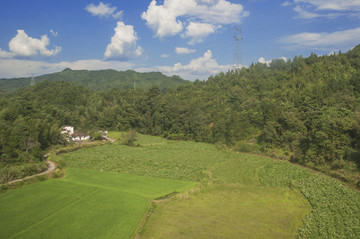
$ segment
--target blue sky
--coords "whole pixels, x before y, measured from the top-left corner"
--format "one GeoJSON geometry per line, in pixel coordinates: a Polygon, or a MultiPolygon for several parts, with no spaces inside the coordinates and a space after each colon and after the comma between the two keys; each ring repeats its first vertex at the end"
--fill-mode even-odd
{"type": "Polygon", "coordinates": [[[179,75],[185,79],[192,80],[199,79],[203,80],[222,71],[226,71],[238,64],[246,66],[259,61],[265,63],[277,58],[290,59],[297,55],[309,56],[313,52],[320,55],[341,51],[345,52],[360,43],[360,0],[155,0],[138,0],[134,1],[114,0],[92,1],[88,0],[0,0],[0,78],[20,77],[58,72],[65,68],[94,70],[103,69],[125,70],[130,69],[142,72],[160,71],[168,75],[179,75]],[[242,40],[234,41],[234,31],[239,38],[240,32],[235,30],[235,24],[241,31],[242,40]]]}

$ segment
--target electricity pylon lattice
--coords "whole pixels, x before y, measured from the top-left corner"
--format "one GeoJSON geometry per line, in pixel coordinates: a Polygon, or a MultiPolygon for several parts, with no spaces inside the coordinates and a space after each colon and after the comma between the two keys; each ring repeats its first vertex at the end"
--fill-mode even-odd
{"type": "Polygon", "coordinates": [[[35,86],[35,81],[34,74],[32,74],[31,81],[30,85],[33,86],[35,86]]]}
{"type": "Polygon", "coordinates": [[[235,45],[234,53],[234,57],[233,62],[234,69],[240,68],[241,66],[241,42],[243,38],[242,35],[242,31],[240,27],[236,25],[234,27],[234,33],[233,37],[235,45]]]}

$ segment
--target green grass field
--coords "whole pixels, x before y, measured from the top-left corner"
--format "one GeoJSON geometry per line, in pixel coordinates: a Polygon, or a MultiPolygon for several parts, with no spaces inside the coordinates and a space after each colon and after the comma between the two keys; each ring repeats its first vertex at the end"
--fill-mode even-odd
{"type": "Polygon", "coordinates": [[[157,205],[153,213],[149,219],[143,232],[141,232],[141,238],[152,238],[160,239],[170,238],[174,239],[181,238],[260,238],[295,238],[297,233],[297,229],[302,225],[302,220],[310,210],[308,202],[302,198],[299,194],[288,189],[242,185],[218,185],[209,189],[191,194],[186,198],[176,197],[172,200],[157,205]]]}
{"type": "MultiPolygon", "coordinates": [[[[136,236],[143,238],[360,238],[360,193],[345,186],[338,181],[286,162],[248,154],[217,150],[214,145],[181,141],[170,141],[157,137],[139,135],[138,140],[140,147],[130,147],[116,143],[90,148],[86,148],[57,156],[56,160],[67,165],[66,178],[45,181],[17,189],[0,195],[0,224],[1,238],[131,238],[149,206],[149,199],[157,198],[175,191],[183,192],[152,207],[147,221],[136,236]],[[199,185],[189,191],[185,191],[196,185],[195,181],[199,185]]],[[[111,133],[109,137],[119,139],[120,133],[111,133]]]]}
{"type": "Polygon", "coordinates": [[[149,199],[156,198],[177,191],[181,192],[195,185],[195,183],[182,181],[168,180],[106,172],[69,168],[66,172],[66,177],[62,179],[53,179],[23,187],[0,195],[0,238],[130,238],[134,233],[136,228],[149,206],[149,199]]]}

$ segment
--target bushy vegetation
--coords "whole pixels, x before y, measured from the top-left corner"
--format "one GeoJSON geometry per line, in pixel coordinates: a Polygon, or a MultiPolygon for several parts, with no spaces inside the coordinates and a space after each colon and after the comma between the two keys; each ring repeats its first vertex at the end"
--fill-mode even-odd
{"type": "Polygon", "coordinates": [[[22,178],[36,174],[37,174],[44,171],[48,168],[48,166],[46,162],[41,162],[37,163],[31,163],[16,165],[18,164],[10,165],[4,165],[4,166],[0,168],[0,184],[3,184],[16,179],[22,178]]]}
{"type": "MultiPolygon", "coordinates": [[[[121,143],[128,146],[135,146],[135,143],[137,139],[137,134],[135,130],[131,129],[126,133],[122,133],[121,136],[121,143]]],[[[138,144],[137,146],[139,146],[138,144]]]]}

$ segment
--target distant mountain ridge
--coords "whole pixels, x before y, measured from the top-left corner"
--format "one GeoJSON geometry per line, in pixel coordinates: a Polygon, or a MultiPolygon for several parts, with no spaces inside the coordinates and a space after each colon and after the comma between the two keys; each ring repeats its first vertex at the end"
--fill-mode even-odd
{"type": "MultiPolygon", "coordinates": [[[[93,71],[85,70],[72,70],[68,68],[60,72],[35,77],[35,81],[36,83],[48,80],[52,82],[64,81],[84,86],[92,90],[99,91],[107,91],[115,88],[118,89],[127,89],[136,87],[137,88],[148,89],[153,86],[157,86],[161,89],[167,89],[169,88],[174,89],[181,85],[188,83],[189,81],[183,79],[178,76],[167,76],[159,72],[140,73],[132,70],[123,71],[109,70],[97,70],[93,71]]],[[[14,92],[20,89],[30,86],[31,82],[31,77],[25,78],[0,79],[0,90],[7,92],[14,92]]]]}

